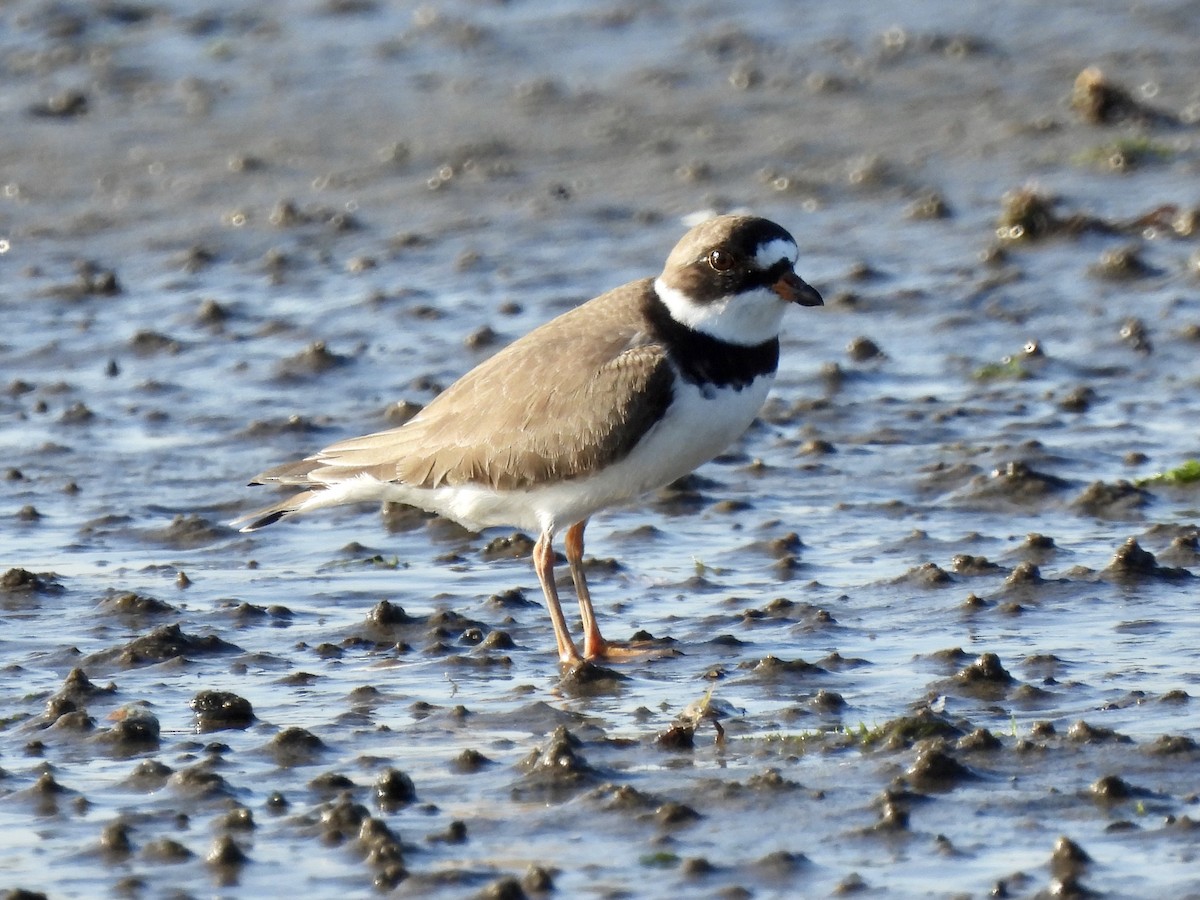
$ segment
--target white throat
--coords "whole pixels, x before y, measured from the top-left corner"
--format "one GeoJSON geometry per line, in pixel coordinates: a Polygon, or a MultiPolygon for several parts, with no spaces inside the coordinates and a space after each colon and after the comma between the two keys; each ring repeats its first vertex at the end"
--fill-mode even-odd
{"type": "Polygon", "coordinates": [[[704,303],[697,303],[682,292],[668,285],[660,277],[655,280],[654,288],[674,320],[694,330],[727,343],[745,346],[753,346],[778,337],[787,304],[772,290],[766,287],[704,303]]]}

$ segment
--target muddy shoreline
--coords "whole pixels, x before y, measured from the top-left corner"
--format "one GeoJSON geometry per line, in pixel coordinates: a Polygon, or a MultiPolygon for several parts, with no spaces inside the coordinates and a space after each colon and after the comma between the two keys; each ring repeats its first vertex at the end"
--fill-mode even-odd
{"type": "Polygon", "coordinates": [[[1197,435],[1200,331],[1200,96],[1194,79],[1195,9],[1165,0],[1117,9],[922,2],[891,13],[773,2],[742,12],[711,4],[453,3],[412,8],[376,3],[17,3],[0,10],[0,270],[4,553],[0,561],[0,892],[13,897],[330,895],[447,897],[1200,896],[1194,856],[1200,809],[1197,435]],[[396,423],[502,344],[600,290],[656,272],[690,215],[747,208],[783,223],[801,242],[800,272],[828,305],[788,324],[777,385],[759,421],[731,451],[673,488],[596,520],[588,530],[597,606],[617,638],[652,639],[661,652],[614,669],[563,676],[528,558],[528,535],[478,534],[405,510],[345,510],[247,537],[225,524],[265,498],[242,486],[255,471],[339,439],[396,423]]]}

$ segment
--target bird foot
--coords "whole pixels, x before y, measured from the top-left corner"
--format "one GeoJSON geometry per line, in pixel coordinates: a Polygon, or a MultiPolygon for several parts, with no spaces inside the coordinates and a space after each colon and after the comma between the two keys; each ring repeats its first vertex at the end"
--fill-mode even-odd
{"type": "Polygon", "coordinates": [[[603,640],[596,644],[585,645],[584,658],[590,661],[600,660],[608,662],[615,662],[654,659],[682,655],[674,647],[661,641],[649,640],[622,642],[603,640]]]}

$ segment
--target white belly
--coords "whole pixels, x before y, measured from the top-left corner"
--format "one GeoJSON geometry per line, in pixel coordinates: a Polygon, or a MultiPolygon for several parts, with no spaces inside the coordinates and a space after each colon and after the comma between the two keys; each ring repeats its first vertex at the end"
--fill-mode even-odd
{"type": "Polygon", "coordinates": [[[433,489],[421,489],[359,477],[330,487],[315,499],[322,506],[362,499],[387,499],[412,505],[446,516],[474,530],[497,526],[510,526],[532,531],[558,531],[612,505],[666,485],[721,453],[749,427],[763,404],[775,376],[763,375],[741,390],[708,388],[704,391],[686,382],[677,383],[674,399],[663,419],[657,423],[627,457],[590,476],[518,491],[501,491],[478,485],[443,486],[433,489]]]}

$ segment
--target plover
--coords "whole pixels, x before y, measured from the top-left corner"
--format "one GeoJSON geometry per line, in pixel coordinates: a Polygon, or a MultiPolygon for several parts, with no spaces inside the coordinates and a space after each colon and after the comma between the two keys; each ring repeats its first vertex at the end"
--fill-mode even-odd
{"type": "Polygon", "coordinates": [[[499,525],[537,532],[533,561],[553,626],[562,663],[622,655],[620,646],[604,640],[597,623],[583,568],[584,530],[592,514],[666,485],[719,454],[746,430],[760,409],[777,370],[781,321],[787,305],[822,306],[820,294],[794,273],[798,245],[784,227],[754,216],[719,216],[693,227],[674,247],[661,274],[617,287],[543,324],[468,372],[400,427],[336,443],[300,461],[269,469],[250,483],[301,486],[300,492],[233,522],[252,532],[287,517],[326,507],[369,501],[396,501],[437,513],[476,531],[499,525]],[[583,628],[582,656],[562,613],[554,576],[554,536],[565,529],[565,552],[577,594],[583,628]]]}

